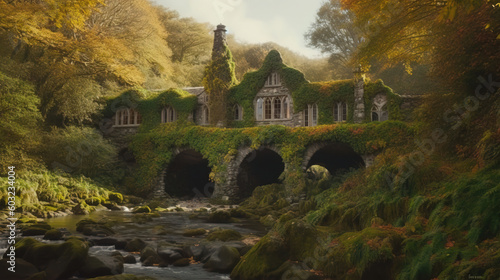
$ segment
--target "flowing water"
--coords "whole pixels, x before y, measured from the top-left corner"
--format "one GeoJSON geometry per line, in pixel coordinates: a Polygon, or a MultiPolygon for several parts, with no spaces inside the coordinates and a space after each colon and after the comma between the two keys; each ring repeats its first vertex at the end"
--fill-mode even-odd
{"type": "MultiPolygon", "coordinates": [[[[186,237],[182,235],[184,230],[194,228],[203,228],[209,230],[217,227],[236,230],[243,235],[253,235],[259,237],[265,235],[266,231],[261,225],[256,222],[242,219],[235,223],[223,224],[208,223],[205,218],[197,218],[189,217],[193,212],[181,212],[173,213],[171,212],[161,213],[159,217],[142,223],[138,223],[133,219],[134,213],[123,211],[100,211],[94,212],[89,215],[72,215],[48,219],[44,220],[54,228],[65,229],[75,235],[81,235],[76,232],[76,223],[83,219],[90,218],[97,221],[107,221],[113,225],[112,228],[117,234],[110,236],[119,240],[128,239],[139,238],[149,243],[156,244],[161,243],[180,244],[192,244],[202,240],[204,237],[186,237]],[[158,235],[159,228],[163,231],[163,235],[158,235]]],[[[201,264],[192,264],[186,267],[175,267],[171,266],[165,267],[143,267],[139,262],[136,264],[125,264],[124,273],[149,276],[159,279],[171,280],[190,280],[229,279],[229,275],[217,273],[209,272],[203,269],[201,264]]],[[[92,246],[89,251],[89,255],[94,255],[108,253],[115,250],[114,246],[92,246]]],[[[130,253],[124,251],[120,251],[124,256],[130,253]]],[[[6,248],[1,248],[0,251],[2,254],[6,248]]],[[[1,244],[1,247],[6,247],[6,244],[1,244]]],[[[40,241],[42,236],[37,237],[40,241]]],[[[135,258],[139,259],[138,254],[135,258]]]]}

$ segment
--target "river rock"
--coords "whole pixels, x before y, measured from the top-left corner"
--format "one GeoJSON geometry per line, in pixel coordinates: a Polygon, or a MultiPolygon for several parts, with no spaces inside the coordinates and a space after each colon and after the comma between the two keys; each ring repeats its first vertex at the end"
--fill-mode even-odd
{"type": "Polygon", "coordinates": [[[160,258],[156,250],[149,246],[147,246],[141,251],[140,260],[141,262],[145,261],[148,258],[152,256],[155,259],[155,263],[159,263],[160,262],[160,258]]]}
{"type": "Polygon", "coordinates": [[[24,238],[17,243],[16,244],[16,257],[21,258],[32,264],[40,270],[42,270],[47,274],[46,280],[65,279],[70,277],[83,266],[87,257],[88,249],[88,245],[83,241],[73,238],[68,239],[67,241],[61,244],[51,245],[53,244],[44,244],[32,238],[24,238]]]}
{"type": "Polygon", "coordinates": [[[231,216],[229,212],[225,211],[219,211],[219,210],[210,214],[208,221],[212,223],[230,223],[231,221],[231,216]]]}
{"type": "Polygon", "coordinates": [[[126,246],[125,246],[124,250],[128,252],[139,252],[146,247],[146,243],[143,240],[136,238],[129,241],[128,241],[126,246]]]}
{"type": "Polygon", "coordinates": [[[103,238],[97,238],[89,239],[89,242],[96,246],[116,246],[116,243],[119,241],[115,238],[107,237],[103,238]]]}
{"type": "Polygon", "coordinates": [[[197,261],[201,261],[202,258],[207,252],[206,246],[202,244],[196,244],[198,245],[193,245],[189,246],[184,249],[188,256],[192,257],[197,261]]]}
{"type": "Polygon", "coordinates": [[[126,255],[124,258],[124,263],[129,264],[133,264],[137,263],[137,261],[135,257],[136,256],[130,255],[126,255]]]}
{"type": "Polygon", "coordinates": [[[90,219],[83,219],[77,223],[77,227],[76,230],[88,236],[107,236],[112,235],[115,233],[114,232],[109,226],[104,223],[95,222],[94,220],[90,219]]]}
{"type": "Polygon", "coordinates": [[[159,261],[152,256],[149,256],[149,257],[145,259],[142,263],[142,266],[152,266],[156,264],[159,264],[159,261]]]}
{"type": "Polygon", "coordinates": [[[63,234],[60,230],[56,229],[51,229],[46,232],[43,238],[43,239],[48,240],[61,240],[63,236],[63,234]]]}
{"type": "MultiPolygon", "coordinates": [[[[120,274],[122,275],[110,276],[104,276],[95,278],[87,279],[88,280],[156,280],[158,279],[146,276],[138,276],[130,274],[120,274]]],[[[164,280],[175,280],[171,278],[164,278],[166,279],[161,279],[164,280]]]]}
{"type": "Polygon", "coordinates": [[[97,255],[99,256],[88,256],[83,266],[80,268],[79,273],[83,276],[88,278],[92,277],[96,277],[110,275],[115,275],[123,273],[124,267],[123,257],[115,255],[116,256],[97,255]]]}
{"type": "Polygon", "coordinates": [[[238,232],[232,229],[216,229],[209,233],[206,239],[210,241],[217,241],[215,240],[224,241],[240,240],[242,239],[242,235],[238,232]]]}
{"type": "Polygon", "coordinates": [[[222,246],[218,249],[211,255],[209,260],[205,263],[203,267],[211,271],[223,273],[227,273],[232,271],[232,270],[240,260],[240,253],[236,248],[227,246],[222,246]]]}
{"type": "Polygon", "coordinates": [[[180,259],[184,257],[182,249],[176,248],[165,248],[159,247],[157,250],[158,255],[165,261],[170,264],[171,264],[180,259]]]}
{"type": "Polygon", "coordinates": [[[0,259],[0,279],[5,280],[18,280],[25,279],[39,272],[37,268],[32,264],[20,258],[16,258],[15,263],[15,272],[8,271],[8,268],[12,266],[8,262],[7,264],[8,259],[0,259]]]}
{"type": "Polygon", "coordinates": [[[23,228],[21,232],[23,236],[32,236],[41,235],[45,235],[45,234],[48,230],[44,228],[42,228],[35,226],[29,226],[31,227],[23,228]]]}
{"type": "Polygon", "coordinates": [[[132,212],[135,213],[151,213],[151,210],[149,206],[141,206],[137,208],[132,212]]]}
{"type": "Polygon", "coordinates": [[[115,249],[118,250],[124,250],[128,242],[125,240],[117,240],[115,244],[115,249]]]}
{"type": "Polygon", "coordinates": [[[190,263],[190,259],[186,258],[182,258],[178,260],[173,263],[173,266],[180,267],[188,266],[190,263]]]}

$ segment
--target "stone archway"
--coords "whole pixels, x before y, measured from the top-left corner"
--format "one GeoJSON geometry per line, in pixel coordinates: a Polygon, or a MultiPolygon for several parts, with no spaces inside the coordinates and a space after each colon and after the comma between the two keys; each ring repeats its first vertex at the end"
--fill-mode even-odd
{"type": "Polygon", "coordinates": [[[304,155],[302,167],[305,172],[310,167],[314,165],[319,165],[325,168],[332,174],[353,168],[357,169],[358,168],[365,167],[365,162],[362,156],[357,153],[348,145],[344,143],[334,142],[324,142],[318,143],[309,146],[304,155]]]}
{"type": "Polygon", "coordinates": [[[257,150],[244,149],[244,153],[240,153],[240,155],[236,160],[235,168],[237,168],[236,180],[237,190],[237,196],[240,198],[244,198],[250,196],[255,188],[258,186],[281,182],[279,176],[285,171],[285,165],[277,149],[273,147],[262,147],[257,150]]]}
{"type": "Polygon", "coordinates": [[[203,155],[193,149],[183,149],[177,151],[173,159],[169,164],[163,175],[164,190],[169,195],[173,197],[185,198],[189,198],[202,196],[209,197],[212,195],[214,188],[214,183],[209,180],[211,169],[208,164],[208,160],[203,158],[203,155]]]}

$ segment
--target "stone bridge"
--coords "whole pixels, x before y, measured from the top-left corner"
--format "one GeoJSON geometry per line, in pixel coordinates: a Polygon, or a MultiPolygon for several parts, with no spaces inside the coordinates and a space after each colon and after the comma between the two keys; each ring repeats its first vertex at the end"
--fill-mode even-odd
{"type": "MultiPolygon", "coordinates": [[[[155,197],[173,196],[182,198],[195,197],[210,197],[225,200],[238,200],[250,196],[257,186],[281,182],[287,177],[289,172],[294,169],[290,164],[283,160],[281,149],[276,145],[263,145],[256,149],[248,147],[240,147],[227,165],[226,171],[222,174],[213,174],[208,160],[204,158],[203,154],[190,147],[174,148],[172,159],[166,167],[160,172],[154,193],[155,197]],[[214,183],[211,179],[211,175],[219,178],[219,183],[214,183]]],[[[374,158],[374,154],[357,154],[347,143],[323,141],[314,143],[306,147],[303,153],[300,171],[305,174],[309,167],[316,165],[326,168],[332,175],[344,170],[364,168],[370,165],[374,158]]]]}

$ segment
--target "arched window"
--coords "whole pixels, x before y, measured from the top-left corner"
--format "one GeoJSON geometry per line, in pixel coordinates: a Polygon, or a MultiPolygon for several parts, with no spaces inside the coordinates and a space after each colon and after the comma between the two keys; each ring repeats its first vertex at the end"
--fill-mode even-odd
{"type": "Polygon", "coordinates": [[[209,110],[207,106],[205,105],[203,105],[202,108],[202,114],[201,119],[202,125],[208,125],[209,123],[209,110]]]}
{"type": "Polygon", "coordinates": [[[265,114],[264,118],[267,119],[272,119],[272,99],[270,98],[266,98],[265,101],[265,114]]]}
{"type": "Polygon", "coordinates": [[[259,120],[263,120],[263,100],[262,98],[258,98],[257,100],[256,119],[259,120]]]}
{"type": "Polygon", "coordinates": [[[279,86],[281,85],[281,81],[279,73],[273,72],[268,77],[265,83],[265,86],[279,86]]]}
{"type": "Polygon", "coordinates": [[[379,94],[374,97],[373,102],[371,117],[372,121],[384,121],[389,119],[389,116],[387,108],[387,98],[385,95],[379,94]]]}
{"type": "Polygon", "coordinates": [[[168,123],[173,122],[177,120],[177,114],[176,110],[172,107],[170,106],[166,106],[168,107],[164,107],[161,114],[161,122],[164,123],[168,123]]]}
{"type": "Polygon", "coordinates": [[[282,102],[281,98],[274,98],[274,119],[281,119],[282,117],[281,112],[282,114],[282,102]]]}
{"type": "Polygon", "coordinates": [[[142,118],[138,111],[133,109],[124,108],[118,110],[115,115],[115,127],[126,126],[135,126],[139,125],[142,121],[142,118]]]}
{"type": "Polygon", "coordinates": [[[334,121],[337,122],[343,122],[347,120],[347,104],[344,102],[339,102],[334,105],[333,112],[334,121]]]}
{"type": "Polygon", "coordinates": [[[234,119],[237,120],[242,120],[243,118],[243,112],[242,108],[239,104],[235,104],[234,109],[234,119]]]}
{"type": "Polygon", "coordinates": [[[318,121],[318,109],[317,104],[311,104],[313,105],[308,105],[307,109],[304,110],[303,115],[304,126],[316,126],[318,121]]]}

